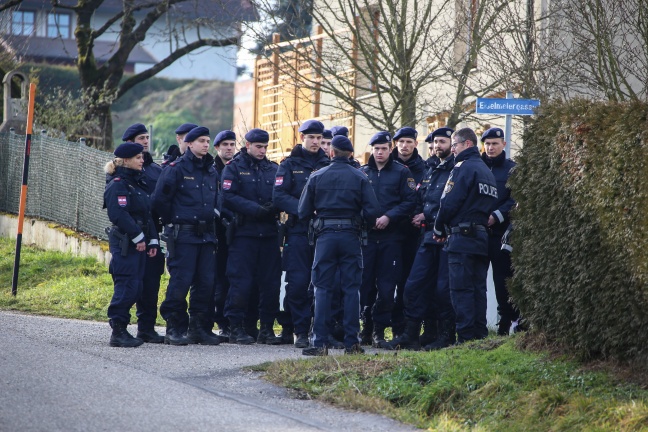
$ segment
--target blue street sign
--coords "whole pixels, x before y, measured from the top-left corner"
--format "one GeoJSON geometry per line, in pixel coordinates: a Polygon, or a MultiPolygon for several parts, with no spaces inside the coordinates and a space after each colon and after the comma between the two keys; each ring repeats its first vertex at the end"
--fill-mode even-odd
{"type": "Polygon", "coordinates": [[[535,110],[540,104],[540,100],[536,99],[507,99],[485,98],[477,98],[476,107],[476,114],[491,114],[514,115],[533,115],[535,110]]]}

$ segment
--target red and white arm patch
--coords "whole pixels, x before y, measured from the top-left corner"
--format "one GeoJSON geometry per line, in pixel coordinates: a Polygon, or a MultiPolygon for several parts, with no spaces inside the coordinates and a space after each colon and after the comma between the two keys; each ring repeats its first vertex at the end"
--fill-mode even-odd
{"type": "Polygon", "coordinates": [[[275,186],[281,186],[283,183],[283,176],[277,176],[275,180],[275,186]]]}
{"type": "Polygon", "coordinates": [[[118,205],[121,207],[126,207],[127,205],[127,196],[119,196],[117,197],[118,203],[118,205]]]}
{"type": "Polygon", "coordinates": [[[222,186],[223,190],[230,190],[231,188],[232,182],[233,181],[225,179],[227,180],[223,180],[222,186]]]}

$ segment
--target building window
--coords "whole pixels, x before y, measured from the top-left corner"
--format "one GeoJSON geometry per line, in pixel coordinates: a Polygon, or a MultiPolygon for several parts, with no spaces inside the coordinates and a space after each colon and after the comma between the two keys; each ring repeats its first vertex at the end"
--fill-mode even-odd
{"type": "Polygon", "coordinates": [[[30,35],[34,32],[35,16],[35,12],[31,11],[14,11],[12,17],[12,34],[17,35],[30,35]]]}
{"type": "Polygon", "coordinates": [[[69,14],[53,13],[49,13],[47,21],[47,37],[53,38],[60,37],[66,39],[71,38],[71,18],[69,14]]]}

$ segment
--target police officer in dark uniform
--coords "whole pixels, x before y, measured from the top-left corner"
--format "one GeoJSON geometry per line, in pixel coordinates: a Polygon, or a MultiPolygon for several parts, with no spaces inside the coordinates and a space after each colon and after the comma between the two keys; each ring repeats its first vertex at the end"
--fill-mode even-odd
{"type": "MultiPolygon", "coordinates": [[[[221,207],[221,219],[216,222],[216,234],[218,241],[218,249],[216,255],[216,271],[214,295],[214,305],[215,311],[214,322],[219,326],[219,331],[218,335],[221,339],[221,342],[229,342],[230,331],[229,322],[224,315],[224,307],[229,287],[229,280],[226,273],[228,256],[229,256],[227,243],[226,226],[232,219],[232,213],[221,207]]],[[[218,186],[220,190],[220,179],[225,166],[234,156],[236,152],[236,134],[230,130],[223,130],[218,133],[213,141],[217,154],[214,158],[214,163],[218,176],[218,186]]]]}
{"type": "Polygon", "coordinates": [[[373,135],[369,142],[372,147],[372,153],[367,164],[361,168],[368,178],[378,199],[382,215],[374,223],[369,225],[367,243],[362,247],[363,265],[361,296],[361,306],[364,310],[371,308],[374,325],[372,340],[374,347],[383,348],[385,343],[384,330],[391,325],[391,314],[394,304],[394,294],[402,267],[401,257],[403,236],[399,228],[399,222],[408,221],[416,206],[415,182],[409,169],[394,160],[391,154],[392,141],[390,132],[382,131],[373,135]]]}
{"type": "Polygon", "coordinates": [[[494,127],[489,129],[483,133],[481,140],[484,145],[485,151],[482,155],[482,159],[491,170],[497,182],[498,198],[496,208],[489,217],[488,223],[489,245],[489,259],[492,266],[494,283],[500,319],[498,325],[498,335],[508,335],[513,321],[517,321],[519,317],[519,311],[510,303],[510,299],[506,284],[506,280],[512,276],[512,271],[510,254],[501,249],[501,240],[510,224],[509,212],[515,206],[515,202],[511,196],[511,192],[507,185],[509,177],[516,164],[506,157],[504,132],[499,128],[494,127]]]}
{"type": "MultiPolygon", "coordinates": [[[[399,335],[404,331],[405,323],[403,295],[404,287],[417,251],[420,233],[418,229],[412,226],[411,221],[403,221],[400,228],[404,236],[404,240],[402,244],[402,256],[403,266],[400,279],[397,284],[397,290],[394,309],[392,313],[392,329],[395,336],[399,335]]],[[[392,153],[393,158],[410,169],[416,185],[420,184],[425,174],[426,167],[425,163],[417,150],[418,140],[417,142],[418,133],[414,128],[408,127],[401,127],[394,135],[395,148],[392,153]]]]}
{"type": "Polygon", "coordinates": [[[434,227],[434,238],[438,243],[447,240],[450,288],[451,296],[455,311],[458,343],[484,338],[488,335],[486,320],[486,281],[488,269],[488,240],[487,225],[489,216],[494,209],[498,198],[497,184],[493,175],[481,158],[477,146],[477,137],[471,128],[462,128],[452,134],[452,147],[455,158],[455,165],[446,184],[441,200],[434,227]]]}
{"type": "Polygon", "coordinates": [[[196,127],[184,136],[184,140],[188,146],[183,156],[170,164],[162,173],[153,196],[153,206],[162,218],[167,245],[167,263],[170,276],[165,299],[160,307],[160,311],[167,324],[165,343],[173,345],[184,345],[191,343],[218,345],[221,340],[211,332],[213,323],[210,306],[213,296],[215,272],[214,266],[217,241],[214,230],[214,223],[217,216],[217,174],[213,164],[213,157],[208,153],[210,144],[209,130],[204,127],[196,127]],[[190,290],[188,329],[187,325],[187,306],[186,297],[190,290]]]}
{"type": "Polygon", "coordinates": [[[412,349],[416,350],[420,347],[419,342],[424,343],[427,349],[438,349],[454,343],[455,330],[454,326],[455,318],[449,290],[447,263],[447,253],[443,251],[443,244],[434,240],[432,231],[446,182],[454,165],[454,157],[451,152],[450,136],[454,130],[444,127],[433,131],[428,137],[434,144],[434,159],[437,163],[431,166],[426,173],[425,177],[418,189],[420,200],[412,223],[423,232],[423,238],[419,247],[406,284],[404,294],[406,322],[406,331],[387,344],[387,349],[412,349]],[[425,319],[437,321],[437,317],[442,323],[439,338],[433,338],[425,342],[423,335],[419,336],[421,322],[425,319]]]}
{"type": "MultiPolygon", "coordinates": [[[[154,328],[157,316],[158,298],[161,277],[164,272],[165,259],[163,254],[158,253],[152,257],[147,257],[142,294],[137,303],[138,330],[137,337],[148,343],[164,343],[164,337],[158,334],[154,328]]],[[[132,125],[123,133],[122,140],[126,142],[134,142],[143,146],[143,155],[144,161],[143,172],[147,194],[152,196],[162,169],[153,159],[149,151],[150,136],[144,124],[137,123],[132,125]]],[[[157,212],[152,211],[156,231],[161,233],[162,227],[157,212]]]]}
{"type": "Polygon", "coordinates": [[[300,198],[298,212],[300,219],[309,219],[316,215],[314,223],[314,233],[316,237],[315,254],[312,270],[312,279],[315,291],[315,309],[312,346],[302,350],[303,355],[327,355],[326,345],[328,341],[329,329],[327,322],[330,314],[332,292],[336,289],[336,273],[339,269],[344,309],[345,353],[351,354],[363,352],[358,340],[359,324],[359,293],[362,275],[362,257],[360,233],[362,219],[371,224],[382,214],[373,190],[366,176],[351,166],[349,158],[354,151],[349,139],[343,136],[334,136],[332,143],[334,158],[329,166],[312,173],[300,198]]]}
{"type": "MultiPolygon", "coordinates": [[[[349,132],[348,128],[344,126],[332,126],[330,129],[332,137],[338,136],[343,136],[348,138],[349,132]]],[[[355,159],[353,154],[351,154],[350,157],[351,164],[354,168],[358,168],[358,170],[361,166],[360,162],[356,159],[355,159]]]]}
{"type": "Polygon", "coordinates": [[[270,134],[260,129],[252,129],[245,135],[246,147],[240,150],[240,155],[231,160],[225,167],[221,180],[223,207],[233,213],[236,226],[232,242],[229,246],[229,254],[227,270],[230,286],[225,306],[225,315],[229,320],[231,328],[230,342],[241,344],[251,344],[255,340],[245,331],[244,324],[250,298],[255,290],[259,292],[259,315],[261,327],[256,342],[264,344],[281,344],[281,339],[274,334],[273,325],[278,313],[281,281],[281,259],[278,238],[277,218],[279,213],[272,200],[273,188],[278,165],[266,158],[270,134]]]}
{"type": "Polygon", "coordinates": [[[331,141],[333,137],[332,131],[328,129],[324,129],[320,146],[325,155],[330,159],[330,147],[331,141]]]}
{"type": "Polygon", "coordinates": [[[187,146],[184,140],[184,136],[191,130],[198,126],[191,123],[184,123],[175,130],[176,138],[176,144],[171,145],[163,156],[164,160],[162,163],[162,167],[166,166],[177,159],[183,155],[186,150],[187,146]]]}
{"type": "Polygon", "coordinates": [[[324,125],[316,120],[307,120],[299,128],[302,144],[296,145],[287,158],[283,160],[278,168],[274,185],[273,200],[276,207],[287,214],[285,241],[283,245],[282,267],[285,272],[286,294],[284,299],[285,309],[289,310],[295,335],[295,348],[305,348],[309,346],[308,334],[311,323],[311,311],[312,299],[308,294],[311,277],[311,271],[313,259],[313,249],[309,244],[308,235],[309,219],[300,220],[297,214],[298,210],[299,199],[308,179],[312,172],[329,165],[329,157],[319,148],[324,131],[324,125]]]}
{"type": "Polygon", "coordinates": [[[151,215],[151,206],[142,171],[144,162],[142,145],[129,142],[119,145],[114,153],[116,159],[107,163],[105,168],[106,174],[113,177],[107,185],[104,194],[104,207],[107,208],[108,218],[114,225],[107,229],[109,237],[109,245],[112,256],[109,268],[114,284],[114,294],[108,309],[108,316],[112,330],[109,346],[120,347],[136,347],[143,343],[143,339],[135,338],[126,330],[130,320],[130,310],[133,305],[141,297],[147,257],[152,258],[157,254],[159,245],[157,231],[151,215]]]}

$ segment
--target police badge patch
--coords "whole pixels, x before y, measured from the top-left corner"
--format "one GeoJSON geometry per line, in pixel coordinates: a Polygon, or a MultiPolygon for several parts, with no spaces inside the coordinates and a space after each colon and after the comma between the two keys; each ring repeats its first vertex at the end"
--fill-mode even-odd
{"type": "Polygon", "coordinates": [[[275,180],[275,186],[281,186],[283,183],[283,176],[277,176],[275,180]]]}
{"type": "Polygon", "coordinates": [[[127,205],[127,197],[125,196],[118,196],[118,205],[121,207],[126,207],[127,205]]]}
{"type": "Polygon", "coordinates": [[[408,178],[407,181],[409,187],[413,190],[417,190],[417,186],[415,181],[414,178],[408,178]]]}
{"type": "Polygon", "coordinates": [[[448,181],[446,184],[443,194],[447,194],[453,189],[454,183],[455,182],[448,181]]]}
{"type": "Polygon", "coordinates": [[[231,187],[232,181],[230,180],[224,180],[223,183],[223,190],[229,190],[231,187]]]}

